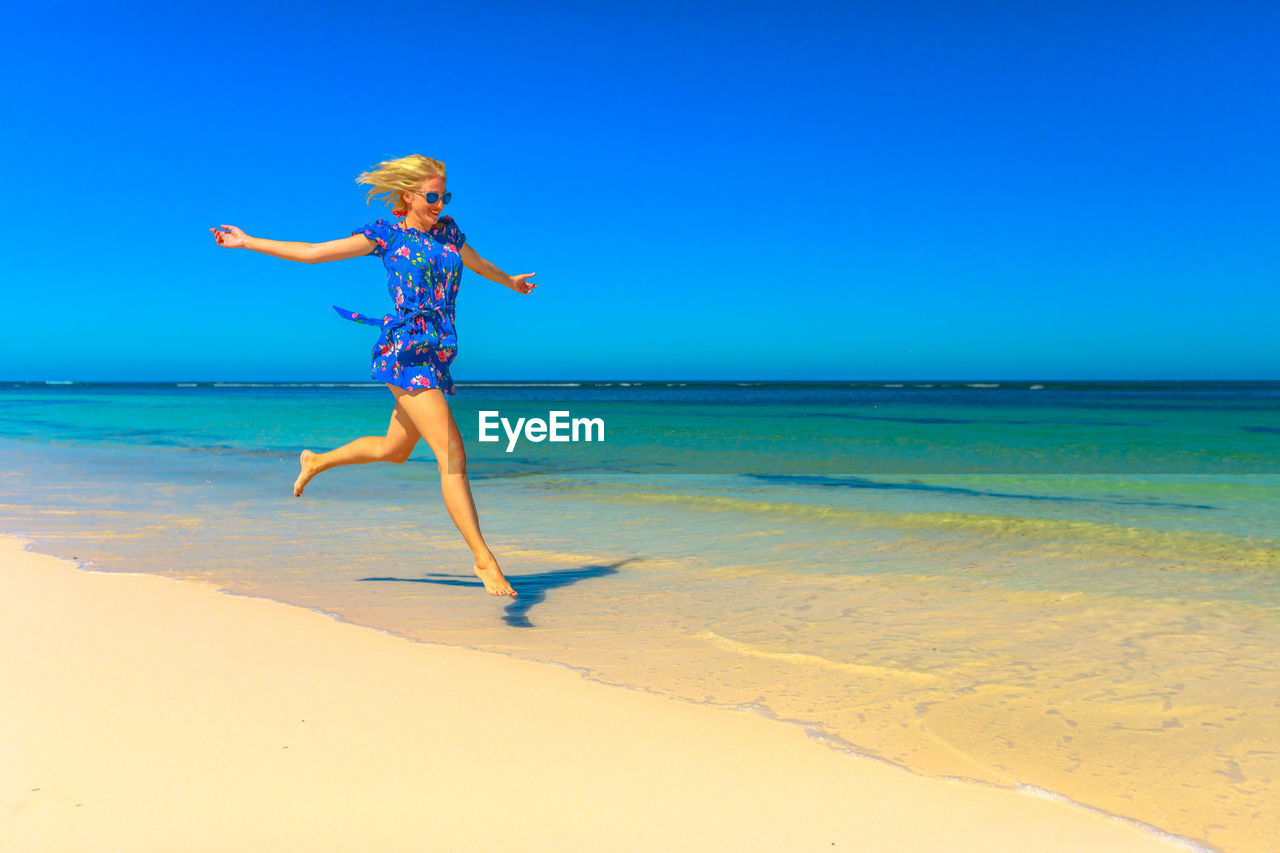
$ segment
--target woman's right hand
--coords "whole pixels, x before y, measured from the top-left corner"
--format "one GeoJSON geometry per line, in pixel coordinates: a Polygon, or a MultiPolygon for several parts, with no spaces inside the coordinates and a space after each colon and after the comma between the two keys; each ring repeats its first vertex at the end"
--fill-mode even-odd
{"type": "Polygon", "coordinates": [[[218,245],[227,248],[243,248],[248,237],[240,228],[232,225],[222,225],[216,228],[210,228],[218,245]]]}

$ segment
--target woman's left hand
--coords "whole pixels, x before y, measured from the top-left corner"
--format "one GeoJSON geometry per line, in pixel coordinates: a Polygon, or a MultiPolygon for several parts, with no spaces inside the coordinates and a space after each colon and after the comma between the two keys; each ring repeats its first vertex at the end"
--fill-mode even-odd
{"type": "Polygon", "coordinates": [[[530,273],[526,274],[519,274],[511,276],[511,284],[507,285],[512,289],[519,293],[526,294],[530,293],[538,285],[527,282],[527,279],[531,278],[537,273],[530,273]]]}

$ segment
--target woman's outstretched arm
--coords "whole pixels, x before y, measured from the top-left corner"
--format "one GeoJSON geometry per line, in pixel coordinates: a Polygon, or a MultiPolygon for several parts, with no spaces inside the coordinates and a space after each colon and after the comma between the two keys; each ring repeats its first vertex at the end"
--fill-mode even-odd
{"type": "Polygon", "coordinates": [[[460,251],[460,255],[464,265],[469,269],[481,276],[510,288],[519,293],[529,294],[537,285],[529,283],[525,280],[532,277],[536,273],[520,274],[512,276],[505,273],[490,262],[477,254],[469,244],[464,244],[460,251]]]}
{"type": "Polygon", "coordinates": [[[223,225],[210,229],[219,245],[226,248],[243,248],[280,258],[307,263],[317,263],[352,258],[370,254],[375,244],[365,236],[358,234],[335,240],[319,243],[280,241],[254,237],[246,234],[238,227],[231,225],[223,225]]]}

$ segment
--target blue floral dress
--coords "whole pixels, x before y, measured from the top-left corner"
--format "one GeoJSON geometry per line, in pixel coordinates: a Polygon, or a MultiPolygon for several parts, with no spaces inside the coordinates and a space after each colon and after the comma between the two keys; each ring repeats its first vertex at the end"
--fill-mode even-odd
{"type": "Polygon", "coordinates": [[[364,235],[375,244],[372,254],[381,258],[388,275],[388,291],[394,303],[394,312],[379,319],[333,306],[336,312],[345,319],[381,328],[379,339],[372,352],[371,378],[407,389],[437,388],[446,394],[455,394],[449,368],[457,353],[457,337],[454,322],[455,304],[461,277],[462,263],[459,251],[467,239],[450,216],[441,216],[430,232],[378,220],[351,233],[364,235]]]}

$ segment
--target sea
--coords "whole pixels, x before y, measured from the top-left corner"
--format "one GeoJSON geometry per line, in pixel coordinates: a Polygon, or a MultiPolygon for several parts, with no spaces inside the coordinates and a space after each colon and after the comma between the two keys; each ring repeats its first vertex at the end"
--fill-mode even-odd
{"type": "Polygon", "coordinates": [[[686,701],[749,711],[798,726],[832,749],[911,770],[1063,799],[1180,839],[1190,849],[1272,851],[1280,821],[1280,382],[913,380],[803,382],[568,380],[463,382],[448,402],[467,449],[467,468],[484,536],[517,592],[517,599],[488,596],[471,570],[472,558],[442,505],[439,467],[423,441],[407,462],[348,465],[323,472],[294,498],[299,455],[385,432],[395,404],[385,385],[359,382],[0,383],[0,532],[34,540],[31,547],[101,572],[143,572],[210,583],[230,594],[275,599],[422,642],[465,647],[573,668],[589,679],[686,701]],[[480,439],[482,419],[551,420],[555,412],[600,423],[599,433],[576,441],[480,439]]]}

